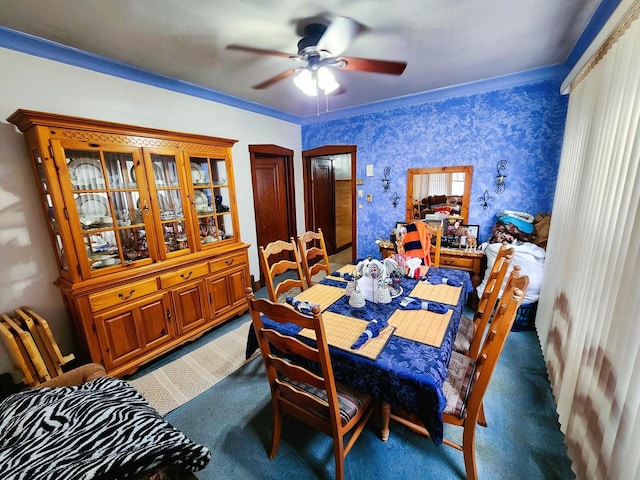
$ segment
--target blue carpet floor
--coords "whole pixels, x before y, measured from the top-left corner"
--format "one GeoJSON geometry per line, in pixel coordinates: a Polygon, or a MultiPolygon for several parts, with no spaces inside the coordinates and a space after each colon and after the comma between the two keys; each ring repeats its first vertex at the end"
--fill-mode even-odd
{"type": "MultiPolygon", "coordinates": [[[[197,475],[200,480],[225,479],[334,479],[334,465],[331,439],[290,418],[285,421],[278,455],[272,461],[268,458],[271,430],[270,394],[261,359],[256,358],[204,393],[164,417],[195,441],[212,449],[211,463],[197,475]]],[[[489,428],[478,427],[476,436],[478,471],[481,480],[508,479],[574,479],[556,412],[536,333],[531,331],[511,332],[485,398],[485,409],[489,428]]],[[[347,479],[466,479],[462,453],[444,445],[437,447],[428,439],[415,435],[399,424],[392,422],[390,439],[384,444],[379,438],[376,418],[372,419],[346,459],[345,474],[347,479]]],[[[461,429],[446,425],[445,436],[459,441],[461,429]]],[[[222,329],[230,328],[244,319],[235,319],[222,329]]],[[[219,335],[217,330],[210,335],[219,335]]]]}

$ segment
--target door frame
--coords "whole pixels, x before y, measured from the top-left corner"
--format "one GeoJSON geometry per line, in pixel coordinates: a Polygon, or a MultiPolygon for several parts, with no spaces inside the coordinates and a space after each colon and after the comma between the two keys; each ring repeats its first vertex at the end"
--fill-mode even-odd
{"type": "Polygon", "coordinates": [[[254,203],[257,200],[255,194],[255,168],[256,156],[273,156],[284,157],[285,173],[285,183],[287,202],[286,208],[287,210],[287,226],[289,237],[297,235],[296,222],[295,190],[293,156],[294,154],[293,150],[270,144],[259,144],[255,145],[249,145],[252,185],[254,203]]]}
{"type": "MultiPolygon", "coordinates": [[[[295,201],[294,158],[294,154],[293,150],[271,144],[254,144],[248,146],[250,155],[250,164],[252,187],[252,194],[254,205],[254,217],[256,216],[255,203],[258,199],[256,196],[256,157],[266,157],[271,156],[284,158],[284,167],[286,198],[287,226],[288,238],[297,236],[297,225],[295,201]]],[[[262,271],[262,267],[260,264],[260,280],[257,284],[258,288],[264,285],[262,275],[267,274],[262,271]]],[[[255,231],[256,239],[258,239],[258,219],[254,218],[255,224],[255,231]]],[[[253,277],[251,283],[255,283],[253,277]]],[[[255,248],[259,248],[258,244],[255,248]]]]}
{"type": "Polygon", "coordinates": [[[356,183],[357,145],[327,145],[307,150],[302,151],[303,163],[304,208],[305,210],[305,230],[314,230],[313,219],[314,217],[310,207],[313,205],[312,197],[311,178],[311,166],[312,158],[317,157],[345,154],[351,155],[351,182],[352,224],[351,228],[352,232],[352,259],[357,258],[357,234],[356,183]]]}

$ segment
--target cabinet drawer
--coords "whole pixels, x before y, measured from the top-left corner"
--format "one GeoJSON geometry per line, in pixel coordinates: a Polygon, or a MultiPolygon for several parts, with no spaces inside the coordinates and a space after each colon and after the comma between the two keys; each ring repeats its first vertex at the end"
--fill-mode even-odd
{"type": "Polygon", "coordinates": [[[440,267],[448,267],[472,271],[474,270],[474,259],[470,258],[461,257],[453,256],[440,256],[440,267]]]}
{"type": "Polygon", "coordinates": [[[245,264],[246,262],[246,257],[243,251],[240,253],[232,254],[227,256],[221,257],[211,262],[211,273],[215,273],[223,271],[230,268],[245,264]]]}
{"type": "Polygon", "coordinates": [[[209,274],[209,268],[207,262],[202,264],[194,265],[190,267],[181,269],[171,273],[161,276],[160,279],[161,288],[167,288],[178,285],[205,275],[209,274]]]}
{"type": "Polygon", "coordinates": [[[98,311],[110,307],[122,304],[128,301],[133,300],[158,291],[157,279],[153,278],[151,279],[119,287],[88,296],[92,311],[98,311]]]}

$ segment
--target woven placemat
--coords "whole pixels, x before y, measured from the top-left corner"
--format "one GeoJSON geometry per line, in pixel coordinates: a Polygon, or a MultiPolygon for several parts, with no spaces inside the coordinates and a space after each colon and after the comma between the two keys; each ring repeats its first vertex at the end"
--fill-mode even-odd
{"type": "Polygon", "coordinates": [[[462,291],[462,287],[456,287],[445,284],[440,284],[434,285],[427,282],[420,281],[411,292],[410,296],[424,300],[443,303],[450,305],[457,305],[462,291]]]}
{"type": "Polygon", "coordinates": [[[439,314],[420,309],[422,310],[397,310],[389,319],[388,324],[395,327],[395,335],[439,348],[440,347],[452,316],[452,310],[448,310],[446,314],[439,314]]]}
{"type": "Polygon", "coordinates": [[[295,298],[301,301],[320,305],[321,311],[323,311],[331,305],[344,294],[344,289],[337,287],[319,284],[317,284],[299,294],[295,298]]]}
{"type": "MultiPolygon", "coordinates": [[[[380,353],[384,348],[395,329],[390,325],[386,327],[380,332],[379,336],[371,339],[358,349],[351,349],[351,346],[366,328],[368,322],[358,319],[331,312],[325,312],[322,314],[324,327],[328,344],[357,355],[363,356],[372,360],[376,360],[380,353]]],[[[302,329],[298,334],[315,340],[315,331],[308,329],[302,329]]]]}

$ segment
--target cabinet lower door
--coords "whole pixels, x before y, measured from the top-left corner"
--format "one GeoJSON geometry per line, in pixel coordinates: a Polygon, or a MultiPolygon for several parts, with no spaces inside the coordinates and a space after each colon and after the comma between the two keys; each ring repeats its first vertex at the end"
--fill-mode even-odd
{"type": "Polygon", "coordinates": [[[168,293],[161,293],[96,316],[95,321],[96,329],[102,353],[105,368],[109,370],[130,361],[174,337],[175,333],[170,297],[168,293]]]}
{"type": "Polygon", "coordinates": [[[244,268],[243,270],[239,270],[233,273],[228,276],[231,304],[234,309],[240,306],[246,306],[247,302],[246,295],[247,279],[244,268]]]}
{"type": "Polygon", "coordinates": [[[207,297],[206,288],[206,284],[201,281],[182,286],[172,292],[177,319],[177,324],[178,334],[180,335],[207,322],[208,320],[208,309],[205,300],[207,297]]]}
{"type": "Polygon", "coordinates": [[[219,322],[228,318],[243,308],[247,302],[245,294],[246,282],[246,276],[244,268],[228,272],[226,275],[210,277],[208,283],[210,306],[214,322],[219,322]]]}

